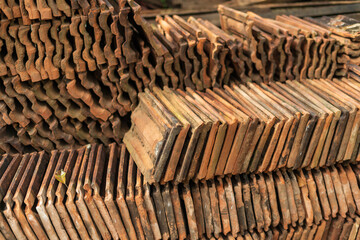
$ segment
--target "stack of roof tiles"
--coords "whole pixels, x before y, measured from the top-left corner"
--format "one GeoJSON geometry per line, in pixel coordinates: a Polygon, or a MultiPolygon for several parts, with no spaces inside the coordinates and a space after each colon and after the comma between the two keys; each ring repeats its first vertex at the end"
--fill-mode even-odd
{"type": "Polygon", "coordinates": [[[2,207],[0,213],[0,239],[166,239],[198,239],[202,238],[239,239],[354,239],[359,237],[360,192],[359,188],[360,168],[357,164],[341,164],[310,170],[278,170],[273,172],[219,177],[213,179],[180,183],[151,184],[147,183],[123,145],[111,144],[107,146],[92,143],[77,150],[54,150],[49,154],[43,151],[29,154],[2,155],[0,162],[0,199],[2,207]],[[65,184],[56,180],[54,176],[61,170],[65,173],[65,184]]]}
{"type": "Polygon", "coordinates": [[[329,166],[335,163],[349,160],[355,162],[360,160],[359,144],[360,108],[358,97],[360,93],[360,83],[351,78],[339,80],[325,80],[289,81],[285,83],[255,84],[225,86],[224,89],[216,88],[203,92],[187,89],[186,91],[154,88],[152,94],[149,90],[139,95],[140,103],[131,116],[132,123],[130,131],[125,134],[124,141],[136,163],[148,182],[161,182],[211,179],[215,176],[233,175],[251,172],[269,172],[281,168],[297,169],[302,168],[315,168],[329,166]]]}
{"type": "Polygon", "coordinates": [[[229,82],[230,75],[235,69],[240,75],[239,45],[232,49],[231,58],[236,63],[229,64],[228,50],[224,43],[216,43],[221,52],[221,56],[211,50],[217,39],[203,26],[191,24],[179,17],[159,23],[162,29],[156,29],[143,19],[140,13],[140,6],[133,1],[114,3],[106,1],[92,2],[83,1],[79,2],[53,1],[36,2],[32,1],[8,2],[4,1],[1,8],[4,14],[1,21],[0,52],[0,74],[2,81],[0,97],[2,112],[0,120],[4,136],[1,140],[0,147],[3,152],[27,152],[44,149],[49,151],[55,148],[68,148],[91,142],[101,142],[106,144],[112,141],[120,141],[124,133],[128,128],[128,113],[137,106],[137,93],[155,85],[176,88],[192,87],[202,89],[229,82]],[[173,29],[166,30],[170,23],[173,29]]]}
{"type": "MultiPolygon", "coordinates": [[[[219,6],[221,25],[224,30],[233,34],[244,46],[244,50],[254,64],[254,68],[247,68],[248,76],[253,80],[269,82],[278,79],[282,81],[295,79],[295,80],[319,78],[326,78],[331,79],[336,74],[342,76],[346,73],[346,65],[351,54],[348,50],[349,45],[336,35],[337,31],[321,24],[320,21],[310,18],[300,19],[299,17],[282,15],[276,16],[276,20],[263,18],[251,12],[244,13],[224,6],[219,6]]],[[[358,32],[350,27],[357,29],[356,20],[352,20],[347,23],[348,27],[340,31],[349,38],[358,39],[358,32]]],[[[321,20],[328,25],[328,21],[332,23],[330,19],[321,20]]]]}
{"type": "Polygon", "coordinates": [[[332,38],[336,39],[342,47],[339,52],[338,61],[340,63],[349,63],[353,64],[358,65],[360,64],[360,39],[358,22],[354,19],[341,15],[333,17],[324,16],[320,18],[316,19],[310,18],[305,18],[305,19],[314,23],[324,28],[329,30],[332,34],[332,38]]]}
{"type": "Polygon", "coordinates": [[[5,153],[0,157],[0,239],[204,239],[359,239],[360,209],[360,100],[360,70],[358,64],[358,22],[343,16],[301,19],[293,16],[277,16],[275,20],[263,18],[251,12],[245,13],[219,6],[221,29],[206,20],[189,17],[187,21],[178,16],[156,17],[156,25],[149,24],[141,15],[141,7],[132,0],[115,2],[111,0],[88,1],[38,0],[3,0],[1,4],[0,37],[0,132],[0,150],[5,153]]]}

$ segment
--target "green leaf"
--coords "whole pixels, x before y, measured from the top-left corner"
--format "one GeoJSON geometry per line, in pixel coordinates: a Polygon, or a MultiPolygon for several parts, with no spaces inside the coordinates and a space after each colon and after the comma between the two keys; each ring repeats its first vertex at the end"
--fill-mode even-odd
{"type": "Polygon", "coordinates": [[[65,186],[66,184],[66,172],[62,169],[58,171],[55,173],[55,177],[57,181],[58,180],[59,182],[64,184],[65,186]]]}

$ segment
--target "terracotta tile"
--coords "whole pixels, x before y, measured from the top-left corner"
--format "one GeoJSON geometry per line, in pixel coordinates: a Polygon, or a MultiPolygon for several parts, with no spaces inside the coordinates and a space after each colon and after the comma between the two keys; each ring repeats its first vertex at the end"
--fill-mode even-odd
{"type": "Polygon", "coordinates": [[[261,207],[263,212],[264,222],[264,231],[268,231],[270,227],[272,222],[271,209],[269,201],[269,198],[268,191],[264,177],[262,174],[260,174],[256,176],[259,187],[260,194],[261,198],[261,207]]]}
{"type": "Polygon", "coordinates": [[[182,193],[182,197],[184,201],[187,218],[188,225],[190,234],[190,239],[198,239],[199,233],[198,235],[198,231],[196,219],[194,208],[194,204],[192,199],[189,185],[184,185],[184,187],[182,193]]]}
{"type": "MultiPolygon", "coordinates": [[[[135,163],[131,157],[129,159],[127,178],[126,200],[132,222],[136,231],[136,236],[137,234],[138,239],[145,239],[145,233],[143,228],[141,222],[140,216],[136,205],[135,198],[135,188],[137,169],[135,163]]],[[[159,188],[159,194],[161,194],[159,188]]]]}
{"type": "Polygon", "coordinates": [[[225,90],[227,95],[227,99],[234,98],[231,102],[233,104],[239,109],[248,115],[254,116],[255,120],[256,120],[252,126],[252,128],[256,131],[248,134],[251,134],[247,138],[245,142],[238,155],[238,159],[235,164],[232,173],[236,174],[248,171],[255,171],[259,162],[255,161],[250,165],[250,161],[253,155],[254,151],[261,136],[263,131],[266,124],[264,120],[264,115],[256,107],[251,105],[251,101],[247,100],[246,98],[239,94],[231,88],[225,86],[225,90]],[[239,103],[246,103],[245,105],[239,103]],[[259,118],[259,124],[258,120],[259,118]]]}
{"type": "Polygon", "coordinates": [[[127,174],[128,172],[129,158],[129,154],[126,149],[124,145],[120,145],[119,154],[119,165],[117,177],[116,201],[121,216],[124,224],[124,226],[130,239],[135,238],[136,238],[136,234],[134,226],[130,216],[130,214],[126,201],[127,174]]]}
{"type": "MultiPolygon", "coordinates": [[[[66,231],[71,239],[79,239],[79,235],[78,234],[67,210],[64,202],[65,198],[66,190],[66,186],[63,184],[59,182],[55,193],[56,198],[55,207],[64,227],[66,231]]],[[[78,152],[75,150],[70,150],[63,170],[66,174],[65,179],[65,184],[69,184],[70,179],[72,176],[72,172],[75,166],[78,156],[78,152]]]]}
{"type": "MultiPolygon", "coordinates": [[[[314,168],[319,165],[323,166],[325,164],[325,160],[327,156],[332,138],[335,128],[336,124],[339,119],[341,112],[340,110],[336,108],[324,99],[322,98],[310,89],[295,81],[293,85],[295,88],[300,87],[301,90],[306,91],[306,95],[309,100],[315,104],[319,108],[326,112],[328,116],[325,121],[324,127],[319,139],[319,143],[316,147],[313,158],[309,167],[314,168]]],[[[289,81],[286,83],[290,84],[293,83],[289,81]]]]}
{"type": "Polygon", "coordinates": [[[230,216],[228,207],[226,199],[226,193],[225,193],[223,180],[221,178],[217,178],[215,181],[218,198],[219,203],[220,215],[222,223],[222,232],[225,236],[226,235],[231,232],[231,227],[230,216]]]}
{"type": "Polygon", "coordinates": [[[331,222],[331,219],[327,220],[323,220],[317,227],[314,237],[316,239],[322,239],[323,233],[324,235],[325,228],[327,224],[327,222],[331,222]]]}
{"type": "MultiPolygon", "coordinates": [[[[206,180],[214,178],[216,172],[216,168],[219,163],[219,160],[221,153],[228,131],[234,131],[233,127],[234,127],[234,123],[231,124],[232,126],[231,128],[225,117],[223,117],[210,101],[205,96],[200,94],[200,92],[193,93],[189,91],[192,96],[204,107],[207,108],[209,113],[220,123],[214,131],[213,135],[217,129],[217,134],[211,137],[209,143],[205,149],[206,159],[202,160],[209,161],[208,165],[206,170],[207,170],[205,177],[206,180]]],[[[200,168],[200,171],[205,171],[205,169],[200,168]]]]}
{"type": "Polygon", "coordinates": [[[298,184],[297,179],[293,171],[289,171],[288,174],[290,178],[293,189],[295,201],[298,217],[298,223],[301,224],[302,224],[305,219],[306,215],[304,207],[302,203],[302,200],[301,191],[298,184]]]}
{"type": "Polygon", "coordinates": [[[206,235],[209,239],[211,237],[213,232],[214,232],[213,220],[210,197],[209,189],[207,183],[208,182],[199,182],[200,191],[201,195],[203,211],[205,224],[206,234],[206,235]]]}
{"type": "Polygon", "coordinates": [[[305,226],[300,239],[303,239],[301,240],[306,239],[310,239],[309,236],[311,229],[311,227],[309,226],[305,226]]]}
{"type": "Polygon", "coordinates": [[[155,185],[153,188],[152,195],[155,204],[156,210],[156,212],[160,228],[163,238],[168,238],[170,237],[170,233],[166,217],[165,209],[160,190],[160,186],[159,185],[155,185]]]}
{"type": "Polygon", "coordinates": [[[27,191],[24,200],[25,206],[26,204],[25,210],[25,214],[27,218],[27,220],[34,232],[38,238],[45,237],[47,237],[44,229],[41,224],[35,216],[36,216],[32,209],[35,203],[36,195],[40,188],[41,180],[44,176],[49,159],[47,154],[44,152],[39,153],[39,158],[27,191]]]}
{"type": "Polygon", "coordinates": [[[331,223],[331,227],[329,229],[328,236],[327,234],[327,239],[339,239],[340,236],[342,231],[343,225],[344,227],[345,218],[338,216],[337,218],[333,219],[331,223]]]}
{"type": "Polygon", "coordinates": [[[244,138],[248,127],[249,122],[250,118],[242,112],[232,106],[220,96],[211,90],[207,90],[208,95],[207,96],[208,102],[212,102],[213,106],[221,113],[227,116],[228,126],[227,134],[224,143],[219,159],[215,174],[221,177],[225,172],[227,166],[233,166],[238,149],[232,149],[236,147],[240,148],[240,145],[244,138]],[[229,157],[233,159],[231,164],[229,157]],[[230,124],[231,122],[236,124],[230,124]],[[235,152],[232,154],[233,150],[235,152]],[[235,126],[235,130],[233,129],[235,126]]]}
{"type": "Polygon", "coordinates": [[[331,210],[330,205],[326,191],[326,189],[324,181],[323,176],[320,170],[315,170],[311,172],[313,173],[312,174],[316,183],[317,190],[319,198],[321,205],[323,216],[325,220],[329,220],[329,219],[331,215],[331,210]]]}
{"type": "Polygon", "coordinates": [[[337,169],[333,166],[330,168],[330,172],[331,176],[334,186],[334,188],[339,206],[339,214],[342,216],[346,217],[346,213],[348,212],[348,206],[346,200],[346,198],[344,194],[341,182],[337,169]]]}
{"type": "MultiPolygon", "coordinates": [[[[176,169],[177,164],[184,142],[184,138],[190,125],[182,128],[178,120],[165,109],[165,106],[149,94],[145,93],[145,94],[140,95],[140,103],[132,115],[133,128],[128,132],[124,138],[124,142],[129,150],[134,159],[140,167],[140,170],[143,174],[147,182],[159,181],[165,169],[170,150],[173,145],[177,135],[179,134],[178,141],[178,151],[177,148],[176,141],[169,161],[168,169],[174,173],[176,169]],[[153,131],[157,129],[157,134],[152,134],[152,138],[147,134],[144,136],[138,134],[138,128],[144,127],[144,121],[148,122],[147,126],[153,131]],[[150,155],[144,152],[149,148],[153,148],[155,155],[150,155]],[[153,146],[143,144],[142,141],[153,142],[153,146]],[[165,149],[164,154],[158,151],[156,153],[156,148],[165,149]],[[144,119],[145,116],[153,116],[153,119],[144,119]],[[166,112],[165,117],[160,114],[161,110],[166,112]],[[139,154],[142,150],[145,154],[139,154]],[[172,155],[177,153],[177,157],[172,155]],[[183,132],[179,132],[182,129],[183,132]]],[[[167,177],[167,172],[165,175],[165,181],[172,180],[172,177],[167,177]]]]}
{"type": "Polygon", "coordinates": [[[359,223],[359,219],[357,218],[356,217],[353,225],[349,234],[348,239],[356,239],[357,235],[358,235],[359,223]]]}
{"type": "MultiPolygon", "coordinates": [[[[187,94],[186,99],[192,103],[192,104],[197,106],[199,110],[205,114],[213,123],[208,135],[207,140],[204,151],[202,155],[201,162],[197,175],[197,179],[203,179],[206,177],[208,170],[212,165],[217,164],[211,161],[211,156],[214,146],[216,142],[216,138],[218,131],[223,131],[222,128],[224,128],[223,124],[220,122],[220,118],[216,115],[210,106],[196,93],[189,89],[187,89],[187,94]],[[219,130],[219,126],[223,126],[220,128],[219,130]]],[[[220,144],[219,139],[217,144],[220,144]]]]}
{"type": "Polygon", "coordinates": [[[93,145],[87,145],[83,157],[78,175],[77,181],[76,190],[77,195],[75,201],[76,206],[83,220],[87,230],[90,237],[95,239],[99,239],[102,237],[97,229],[95,224],[87,207],[87,205],[84,199],[85,195],[85,191],[83,187],[85,180],[87,169],[90,164],[89,163],[90,159],[89,158],[91,150],[94,151],[93,149],[97,147],[93,145]]]}
{"type": "Polygon", "coordinates": [[[269,239],[273,239],[273,232],[274,231],[270,230],[266,232],[266,239],[265,237],[266,240],[269,239]]]}
{"type": "Polygon", "coordinates": [[[340,164],[335,167],[339,170],[338,171],[339,175],[343,190],[346,200],[348,207],[349,214],[353,219],[355,216],[356,207],[353,195],[351,189],[349,181],[346,173],[343,167],[340,164]]]}
{"type": "Polygon", "coordinates": [[[280,171],[276,171],[275,175],[274,173],[274,178],[279,200],[280,209],[282,216],[281,220],[283,228],[286,230],[288,229],[288,225],[292,224],[291,223],[291,216],[289,206],[289,201],[287,196],[287,192],[286,188],[285,181],[280,171]]]}
{"type": "Polygon", "coordinates": [[[2,211],[2,212],[8,223],[16,238],[22,238],[26,239],[26,237],[25,233],[22,229],[20,224],[16,217],[16,216],[13,210],[15,203],[13,200],[13,197],[18,187],[22,177],[26,169],[29,164],[30,156],[29,154],[26,154],[22,156],[21,162],[15,173],[9,186],[6,193],[3,198],[3,203],[5,204],[5,208],[2,211]]]}
{"type": "Polygon", "coordinates": [[[282,150],[291,125],[293,121],[292,115],[285,109],[280,105],[279,105],[265,94],[257,88],[253,84],[249,84],[252,94],[262,106],[266,109],[265,113],[276,116],[278,117],[279,121],[276,125],[273,133],[271,142],[268,147],[267,151],[264,156],[264,159],[261,166],[259,167],[258,171],[263,171],[266,169],[269,171],[273,171],[277,167],[280,155],[282,150]],[[276,146],[272,145],[276,144],[276,146]]]}
{"type": "Polygon", "coordinates": [[[359,114],[354,108],[358,103],[351,98],[349,98],[346,93],[344,95],[344,91],[347,93],[346,86],[344,89],[344,85],[337,82],[335,84],[331,84],[327,82],[321,81],[323,83],[327,85],[332,91],[332,95],[343,101],[343,105],[349,109],[349,114],[350,114],[347,126],[345,130],[342,142],[337,157],[337,161],[343,161],[343,159],[350,159],[351,157],[356,140],[355,133],[358,129],[359,114]],[[344,100],[342,99],[346,99],[346,103],[344,100]]]}
{"type": "Polygon", "coordinates": [[[203,129],[200,135],[196,146],[194,152],[192,159],[186,179],[189,180],[195,178],[199,170],[202,163],[202,159],[201,158],[207,144],[208,136],[210,136],[210,132],[214,125],[213,119],[209,116],[206,115],[201,109],[195,100],[184,92],[179,89],[177,89],[178,96],[182,103],[186,105],[197,115],[201,118],[204,123],[203,129]]]}
{"type": "Polygon", "coordinates": [[[269,166],[268,171],[273,171],[276,167],[283,166],[283,161],[285,160],[281,157],[282,151],[288,151],[289,147],[292,143],[297,126],[298,122],[294,117],[293,112],[288,108],[283,107],[282,103],[280,103],[276,97],[269,92],[263,90],[260,86],[253,84],[249,86],[260,95],[266,102],[270,102],[268,103],[274,107],[268,109],[272,109],[273,113],[282,117],[280,118],[284,119],[284,126],[278,141],[279,141],[273,154],[271,162],[269,166]],[[287,141],[289,142],[287,145],[287,141]]]}
{"type": "Polygon", "coordinates": [[[279,239],[279,235],[280,233],[278,229],[276,228],[274,228],[273,231],[273,239],[279,239]]]}
{"type": "Polygon", "coordinates": [[[350,184],[351,190],[356,206],[356,212],[360,211],[359,210],[360,204],[359,200],[358,200],[360,196],[360,192],[359,188],[357,184],[357,179],[355,173],[350,165],[346,165],[348,166],[344,166],[345,171],[350,184]]]}
{"type": "MultiPolygon", "coordinates": [[[[171,197],[173,206],[175,210],[174,210],[176,222],[179,238],[180,239],[185,239],[187,235],[186,225],[185,218],[185,212],[181,205],[179,193],[179,187],[175,185],[171,187],[171,197]]],[[[210,202],[210,201],[211,200],[207,201],[210,202]]]]}
{"type": "Polygon", "coordinates": [[[329,232],[329,230],[332,224],[333,219],[328,220],[330,221],[326,221],[326,223],[324,231],[322,237],[322,239],[327,239],[329,232]]]}
{"type": "Polygon", "coordinates": [[[339,237],[339,239],[349,239],[350,233],[352,228],[354,224],[354,222],[351,218],[347,217],[341,231],[341,233],[339,237]]]}
{"type": "Polygon", "coordinates": [[[28,238],[32,238],[36,237],[35,234],[32,229],[27,220],[24,212],[21,206],[24,204],[24,196],[28,187],[35,168],[39,159],[39,154],[37,153],[33,153],[30,155],[30,159],[18,185],[13,197],[14,204],[13,211],[16,217],[19,222],[21,227],[25,234],[28,238]]]}
{"type": "Polygon", "coordinates": [[[310,171],[303,171],[304,175],[306,179],[310,198],[313,210],[314,216],[314,223],[318,225],[323,218],[320,203],[319,199],[317,195],[317,189],[316,184],[312,175],[310,171]]]}
{"type": "Polygon", "coordinates": [[[234,178],[233,188],[234,188],[236,204],[237,213],[239,220],[239,227],[240,233],[242,236],[247,229],[247,225],[246,216],[243,198],[242,191],[242,183],[239,175],[236,175],[234,178]]]}
{"type": "MultiPolygon", "coordinates": [[[[234,86],[234,90],[240,95],[244,98],[251,102],[257,110],[259,115],[261,115],[263,119],[267,124],[259,140],[255,154],[254,154],[252,162],[249,169],[255,169],[259,168],[258,171],[262,170],[259,160],[261,155],[265,150],[264,154],[269,153],[266,155],[270,157],[274,147],[276,143],[283,125],[283,122],[277,122],[277,118],[260,105],[254,98],[251,98],[251,95],[246,87],[239,86],[241,87],[234,86]],[[269,137],[270,139],[269,145],[265,145],[269,137]],[[274,130],[273,134],[270,134],[271,129],[275,129],[274,130]]],[[[242,173],[246,171],[244,166],[242,173]]],[[[266,165],[267,160],[263,163],[266,165]]]]}
{"type": "Polygon", "coordinates": [[[279,229],[280,232],[278,240],[279,238],[279,240],[283,240],[287,238],[289,231],[288,230],[281,227],[279,229]]]}
{"type": "Polygon", "coordinates": [[[330,172],[331,171],[327,168],[322,169],[322,173],[324,180],[330,205],[333,219],[337,214],[339,210],[338,202],[337,201],[334,187],[330,172]]]}
{"type": "Polygon", "coordinates": [[[236,204],[236,202],[233,188],[232,181],[230,177],[225,177],[224,185],[226,198],[227,202],[230,219],[231,227],[231,232],[233,236],[236,236],[240,230],[238,219],[236,204]]]}
{"type": "Polygon", "coordinates": [[[290,179],[289,176],[286,171],[282,171],[281,174],[282,174],[285,181],[287,194],[288,201],[291,218],[292,226],[295,227],[297,222],[299,218],[295,201],[295,196],[292,184],[290,179]]]}
{"type": "Polygon", "coordinates": [[[173,239],[177,239],[178,237],[178,233],[175,216],[174,213],[175,211],[172,204],[170,193],[170,183],[167,183],[161,190],[164,203],[165,211],[169,228],[170,232],[170,238],[173,239]]]}
{"type": "Polygon", "coordinates": [[[304,154],[300,152],[300,147],[305,144],[306,144],[309,138],[309,134],[311,134],[313,129],[314,121],[314,117],[311,117],[311,113],[302,103],[298,101],[291,95],[284,90],[285,89],[280,88],[280,85],[272,84],[270,89],[271,93],[276,94],[277,97],[280,97],[281,100],[287,102],[292,102],[291,105],[292,105],[301,112],[301,117],[290,153],[288,157],[287,166],[289,168],[298,167],[294,164],[300,165],[302,160],[297,160],[300,153],[304,154]]]}
{"type": "MultiPolygon", "coordinates": [[[[59,181],[54,178],[53,175],[49,183],[46,195],[46,203],[45,207],[48,215],[49,215],[51,221],[59,237],[60,236],[64,236],[64,238],[69,239],[68,233],[67,232],[62,222],[58,212],[56,209],[55,204],[56,197],[55,193],[58,186],[59,181]]],[[[60,152],[60,156],[59,156],[55,170],[55,174],[56,173],[65,167],[67,160],[68,160],[69,152],[65,150],[61,151],[60,152]]]]}
{"type": "Polygon", "coordinates": [[[112,237],[112,238],[117,239],[119,238],[118,233],[117,233],[113,222],[104,201],[105,194],[102,193],[102,191],[101,187],[103,184],[103,176],[105,175],[106,161],[107,153],[106,155],[107,150],[106,149],[103,145],[99,145],[98,152],[97,150],[96,160],[93,172],[92,183],[91,181],[91,186],[93,190],[93,199],[97,207],[99,212],[105,223],[112,237]]]}
{"type": "Polygon", "coordinates": [[[112,237],[111,236],[110,232],[108,229],[105,223],[104,219],[103,219],[94,199],[93,189],[91,187],[93,177],[96,177],[96,175],[93,175],[98,173],[94,172],[95,165],[97,168],[96,163],[97,158],[98,154],[98,151],[101,150],[102,146],[101,145],[93,144],[90,153],[89,152],[88,162],[85,174],[84,183],[83,185],[84,197],[83,197],[89,212],[96,226],[102,237],[107,239],[112,237]]]}
{"type": "Polygon", "coordinates": [[[150,193],[151,195],[150,185],[146,183],[145,182],[143,186],[144,190],[144,195],[145,205],[149,219],[151,228],[155,239],[161,239],[161,233],[158,221],[157,219],[155,207],[153,199],[152,199],[150,193]]]}
{"type": "Polygon", "coordinates": [[[250,233],[250,234],[252,238],[252,239],[256,240],[260,240],[259,234],[258,233],[254,231],[255,232],[250,233]]]}
{"type": "Polygon", "coordinates": [[[297,240],[301,239],[302,234],[304,230],[302,226],[298,226],[293,235],[293,238],[291,239],[297,240]]]}
{"type": "Polygon", "coordinates": [[[310,230],[308,237],[308,239],[314,239],[316,232],[318,228],[318,226],[317,225],[313,225],[310,230]]]}
{"type": "Polygon", "coordinates": [[[244,161],[245,156],[247,153],[250,157],[253,154],[244,150],[248,149],[255,135],[257,128],[262,129],[262,125],[258,126],[258,118],[253,114],[249,112],[240,104],[228,95],[225,91],[215,87],[214,91],[225,104],[230,107],[232,106],[233,111],[237,113],[243,119],[242,122],[243,122],[238,129],[237,134],[229,155],[229,159],[225,167],[224,174],[231,173],[234,166],[240,162],[244,161]],[[248,119],[249,114],[251,117],[251,119],[248,119]],[[246,130],[246,133],[243,132],[246,130]]]}
{"type": "Polygon", "coordinates": [[[309,190],[307,186],[306,179],[302,171],[300,171],[299,174],[296,175],[299,186],[301,192],[302,200],[304,206],[305,214],[305,219],[307,224],[310,225],[313,223],[314,219],[314,213],[311,200],[309,194],[309,190]]]}
{"type": "Polygon", "coordinates": [[[135,201],[140,220],[144,233],[145,237],[149,239],[154,239],[154,236],[151,227],[148,215],[146,210],[144,197],[143,188],[142,190],[143,185],[143,181],[142,176],[139,170],[137,169],[136,179],[135,192],[135,201]]]}
{"type": "Polygon", "coordinates": [[[263,232],[261,232],[258,234],[260,239],[265,240],[266,238],[266,234],[263,230],[263,232]]]}
{"type": "Polygon", "coordinates": [[[310,163],[316,147],[319,142],[321,136],[321,132],[323,131],[326,120],[328,115],[323,109],[319,108],[309,100],[303,97],[302,93],[297,91],[298,90],[287,84],[276,84],[288,93],[292,95],[292,99],[294,99],[298,104],[302,106],[313,115],[315,121],[313,127],[312,131],[312,135],[304,135],[302,143],[300,146],[300,154],[296,164],[295,168],[308,166],[310,163]]]}
{"type": "Polygon", "coordinates": [[[180,166],[177,170],[175,181],[178,182],[183,182],[187,177],[189,170],[191,166],[191,161],[196,147],[198,147],[198,141],[201,136],[205,124],[203,120],[190,108],[185,104],[175,104],[182,101],[180,97],[173,91],[166,87],[164,93],[166,97],[178,110],[187,120],[191,125],[191,135],[187,136],[190,138],[185,144],[186,151],[184,156],[183,154],[183,159],[180,159],[180,166]]]}
{"type": "MultiPolygon", "coordinates": [[[[119,167],[118,164],[120,161],[119,157],[121,149],[121,145],[120,147],[114,143],[109,145],[109,158],[106,169],[106,174],[105,193],[104,202],[110,215],[112,221],[114,225],[116,231],[120,239],[127,239],[129,238],[127,233],[122,219],[118,209],[117,209],[115,200],[116,172],[117,168],[119,167]]],[[[145,191],[145,205],[146,203],[146,189],[145,191]]]]}
{"type": "Polygon", "coordinates": [[[256,221],[257,229],[259,232],[263,230],[264,226],[264,218],[262,209],[261,204],[261,197],[258,183],[256,178],[254,175],[250,175],[249,181],[250,183],[250,188],[252,196],[252,200],[255,216],[256,221]]]}
{"type": "Polygon", "coordinates": [[[266,173],[268,174],[264,174],[264,176],[265,180],[269,195],[269,200],[271,209],[272,225],[274,227],[275,227],[280,223],[281,219],[281,217],[279,211],[278,205],[276,192],[274,178],[273,180],[273,175],[270,173],[266,173]]]}
{"type": "Polygon", "coordinates": [[[82,53],[81,51],[83,47],[83,39],[80,35],[79,29],[79,25],[81,20],[80,16],[76,16],[71,18],[70,31],[70,35],[74,37],[75,43],[75,50],[73,53],[73,57],[76,68],[75,67],[76,72],[82,72],[86,71],[86,64],[84,60],[82,59],[81,54],[82,53]]]}
{"type": "MultiPolygon", "coordinates": [[[[89,233],[88,233],[85,225],[77,208],[75,204],[76,190],[77,182],[80,169],[84,155],[86,147],[82,147],[78,152],[78,153],[74,167],[73,166],[71,177],[68,183],[68,187],[66,192],[67,198],[65,204],[66,208],[69,213],[69,214],[80,237],[86,239],[90,239],[89,233]]],[[[51,163],[51,161],[50,160],[49,167],[51,163]]],[[[47,172],[50,169],[48,168],[47,172]]]]}
{"type": "MultiPolygon", "coordinates": [[[[9,179],[12,179],[15,174],[16,173],[22,158],[21,159],[21,155],[17,154],[12,157],[9,158],[9,156],[5,155],[1,158],[0,167],[2,173],[2,177],[0,179],[0,183],[1,188],[0,193],[0,198],[2,202],[4,195],[6,195],[8,189],[11,184],[12,181],[9,181],[9,179]]],[[[1,211],[0,218],[2,228],[0,229],[4,237],[10,239],[16,239],[9,225],[8,224],[6,219],[2,212],[1,211]]]]}

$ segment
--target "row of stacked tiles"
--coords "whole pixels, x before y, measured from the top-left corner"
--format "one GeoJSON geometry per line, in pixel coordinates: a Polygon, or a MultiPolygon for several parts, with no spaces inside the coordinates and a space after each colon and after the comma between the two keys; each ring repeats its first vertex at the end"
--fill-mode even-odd
{"type": "Polygon", "coordinates": [[[341,223],[346,225],[358,223],[357,216],[360,212],[360,192],[359,188],[360,168],[356,165],[338,165],[315,170],[285,171],[263,174],[239,175],[198,182],[190,182],[177,185],[170,183],[163,185],[150,185],[144,181],[143,177],[126,150],[124,145],[111,144],[107,146],[93,144],[85,146],[77,150],[55,150],[49,155],[44,152],[20,155],[2,155],[0,162],[0,198],[2,206],[0,217],[0,239],[148,239],[192,239],[217,237],[260,236],[286,231],[290,233],[310,231],[315,233],[315,229],[322,229],[330,222],[335,225],[341,223]],[[58,181],[59,174],[64,180],[58,181]],[[349,219],[344,223],[345,218],[349,219]]]}

